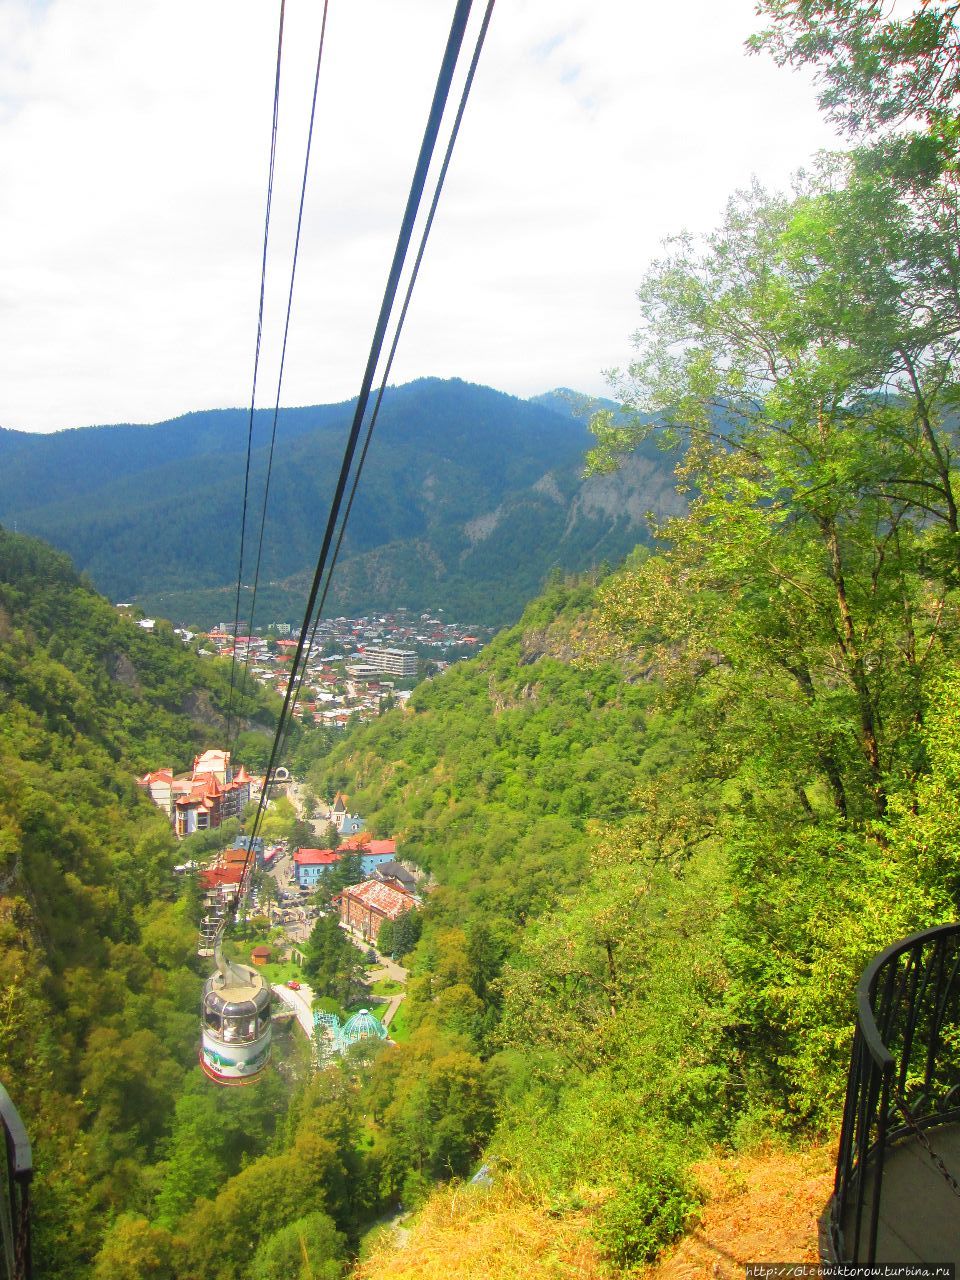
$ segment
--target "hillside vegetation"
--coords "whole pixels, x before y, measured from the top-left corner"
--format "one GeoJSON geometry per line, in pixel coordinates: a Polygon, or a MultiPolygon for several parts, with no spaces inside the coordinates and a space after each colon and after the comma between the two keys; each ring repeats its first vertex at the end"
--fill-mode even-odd
{"type": "MultiPolygon", "coordinates": [[[[874,816],[872,791],[854,754],[843,763],[847,815],[840,811],[803,707],[790,698],[789,674],[774,688],[764,646],[755,647],[752,669],[712,652],[691,665],[676,637],[624,636],[624,614],[654,600],[659,576],[673,572],[670,554],[644,558],[598,585],[559,582],[478,659],[417,690],[410,708],[360,730],[315,771],[316,788],[344,787],[377,830],[397,833],[402,849],[436,876],[422,938],[412,957],[408,1017],[413,1027],[462,1038],[497,1072],[498,1110],[488,1123],[485,1146],[496,1180],[511,1170],[534,1199],[546,1197],[558,1213],[582,1214],[603,1254],[623,1266],[650,1257],[681,1230],[699,1201],[690,1165],[716,1143],[746,1147],[769,1135],[786,1142],[832,1132],[838,1118],[852,1033],[855,980],[869,957],[897,936],[953,915],[952,878],[930,844],[957,849],[955,821],[943,798],[960,764],[952,736],[960,708],[953,657],[941,649],[923,689],[924,727],[914,735],[910,772],[884,771],[893,796],[882,819],[874,816]]],[[[699,581],[675,601],[677,618],[695,619],[699,581]]],[[[859,716],[852,700],[846,712],[853,740],[859,716]]],[[[416,1183],[406,1182],[403,1203],[418,1199],[416,1183]]]]}
{"type": "Polygon", "coordinates": [[[626,1268],[650,1258],[697,1213],[692,1164],[714,1145],[747,1149],[762,1138],[799,1143],[837,1131],[852,1037],[855,981],[871,956],[904,934],[955,918],[958,898],[960,737],[958,476],[955,462],[957,202],[949,139],[920,135],[823,163],[786,197],[752,189],[732,199],[722,226],[700,243],[681,238],[643,280],[637,360],[616,384],[628,417],[603,412],[594,419],[593,470],[604,473],[654,438],[684,448],[677,482],[691,498],[689,511],[661,524],[660,542],[596,585],[559,581],[475,663],[417,691],[408,710],[360,731],[317,770],[316,787],[337,786],[438,878],[412,964],[410,1020],[468,1036],[483,1060],[497,1065],[502,1087],[485,1151],[497,1178],[510,1176],[561,1214],[589,1212],[591,1234],[611,1263],[626,1268]]]}
{"type": "MultiPolygon", "coordinates": [[[[186,768],[194,751],[221,743],[229,690],[229,673],[187,652],[168,626],[149,636],[89,589],[64,556],[30,539],[0,530],[0,1077],[20,1110],[33,1141],[37,1173],[33,1187],[36,1274],[64,1277],[87,1275],[104,1229],[116,1214],[147,1196],[146,1169],[172,1119],[174,1098],[194,1072],[199,971],[195,966],[196,928],[187,903],[174,900],[171,871],[177,852],[168,824],[135,785],[134,774],[166,762],[186,768]]],[[[235,705],[253,731],[267,732],[273,712],[258,690],[235,705]]]]}

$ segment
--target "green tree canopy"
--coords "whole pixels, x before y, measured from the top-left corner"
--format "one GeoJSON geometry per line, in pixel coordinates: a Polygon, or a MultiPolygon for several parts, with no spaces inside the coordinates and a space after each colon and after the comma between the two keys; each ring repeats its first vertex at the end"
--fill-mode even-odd
{"type": "Polygon", "coordinates": [[[752,47],[768,49],[780,65],[814,65],[824,86],[819,100],[828,114],[851,132],[887,127],[917,118],[935,126],[953,123],[960,90],[960,34],[957,27],[958,5],[951,0],[924,0],[892,9],[878,0],[761,0],[757,10],[772,23],[750,41],[752,47]]]}
{"type": "Polygon", "coordinates": [[[844,172],[829,168],[790,201],[753,190],[731,201],[724,224],[700,249],[687,239],[652,269],[639,292],[647,325],[637,337],[639,358],[616,384],[632,417],[625,423],[604,411],[592,423],[598,442],[591,464],[601,470],[616,465],[617,456],[654,432],[685,443],[680,479],[696,492],[689,514],[664,527],[672,551],[652,560],[605,590],[613,622],[660,644],[664,664],[708,671],[719,653],[746,700],[751,686],[761,730],[751,740],[759,761],[796,759],[800,803],[810,805],[805,785],[824,778],[842,816],[882,816],[889,788],[917,765],[913,741],[924,665],[945,641],[944,604],[960,565],[955,468],[944,416],[955,394],[952,354],[957,328],[943,306],[926,325],[918,317],[918,298],[925,290],[925,270],[909,247],[910,227],[948,273],[956,270],[956,246],[939,235],[923,236],[906,209],[906,230],[888,232],[904,202],[894,186],[852,179],[837,192],[830,187],[844,172]],[[689,586],[698,583],[691,617],[689,586]]]}

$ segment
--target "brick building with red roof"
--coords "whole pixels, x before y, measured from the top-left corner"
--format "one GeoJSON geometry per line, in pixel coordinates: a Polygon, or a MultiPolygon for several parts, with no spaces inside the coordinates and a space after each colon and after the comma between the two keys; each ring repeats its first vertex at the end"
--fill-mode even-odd
{"type": "Polygon", "coordinates": [[[394,920],[417,905],[412,895],[392,886],[375,881],[368,881],[344,889],[339,896],[339,903],[341,924],[353,933],[368,942],[376,942],[382,922],[386,919],[394,920]]]}

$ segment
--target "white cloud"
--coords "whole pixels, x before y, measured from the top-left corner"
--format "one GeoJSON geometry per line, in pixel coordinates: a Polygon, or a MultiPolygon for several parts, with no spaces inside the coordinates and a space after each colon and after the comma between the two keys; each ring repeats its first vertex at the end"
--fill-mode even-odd
{"type": "MultiPolygon", "coordinates": [[[[0,314],[0,425],[38,431],[90,422],[155,420],[189,409],[247,402],[252,371],[278,6],[261,0],[6,0],[0,11],[0,314]]],[[[715,222],[728,194],[755,174],[775,186],[833,137],[819,118],[810,82],[742,52],[754,20],[751,0],[694,0],[672,7],[610,0],[500,0],[395,368],[394,380],[429,374],[457,375],[524,395],[561,383],[599,392],[602,368],[626,360],[636,317],[633,292],[660,239],[679,228],[706,229],[715,222]]],[[[453,6],[435,0],[332,0],[283,402],[308,403],[347,398],[357,390],[453,6]]],[[[289,0],[260,402],[272,402],[320,17],[317,1],[289,0]]]]}

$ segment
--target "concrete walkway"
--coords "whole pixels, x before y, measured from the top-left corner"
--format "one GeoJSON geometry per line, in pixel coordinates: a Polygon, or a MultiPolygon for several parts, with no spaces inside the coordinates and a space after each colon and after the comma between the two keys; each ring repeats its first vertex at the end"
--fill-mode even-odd
{"type": "Polygon", "coordinates": [[[300,990],[293,990],[282,984],[272,984],[272,989],[275,993],[286,1005],[294,1010],[298,1022],[301,1026],[309,1041],[313,1041],[314,1027],[312,1009],[313,993],[312,988],[305,984],[301,984],[300,990]]]}
{"type": "MultiPolygon", "coordinates": [[[[389,957],[377,952],[377,967],[369,970],[369,979],[372,984],[384,979],[389,979],[405,985],[408,976],[408,970],[389,957]]],[[[406,991],[399,991],[392,996],[382,1020],[382,1025],[387,1029],[406,995],[406,991]]],[[[369,944],[363,943],[354,938],[353,940],[357,946],[364,950],[368,949],[369,944]]]]}
{"type": "Polygon", "coordinates": [[[406,992],[401,991],[392,997],[382,1020],[382,1025],[386,1028],[388,1028],[398,1009],[400,1004],[405,998],[406,992]]]}
{"type": "MultiPolygon", "coordinates": [[[[398,982],[405,983],[409,975],[409,971],[389,957],[377,952],[377,963],[379,967],[370,971],[370,977],[372,981],[388,978],[398,982]]],[[[370,945],[351,937],[351,939],[358,948],[365,952],[370,949],[370,945]]]]}

